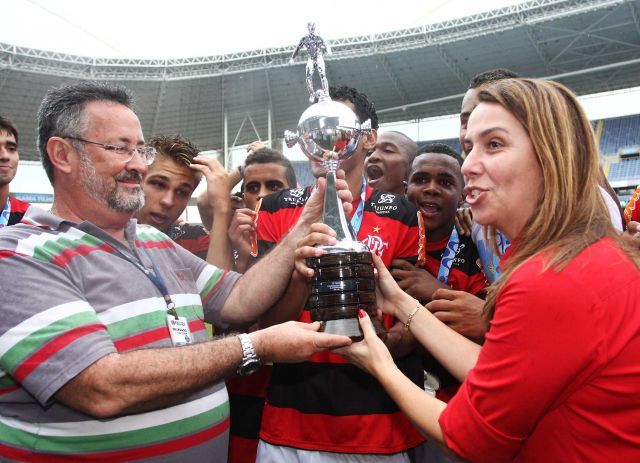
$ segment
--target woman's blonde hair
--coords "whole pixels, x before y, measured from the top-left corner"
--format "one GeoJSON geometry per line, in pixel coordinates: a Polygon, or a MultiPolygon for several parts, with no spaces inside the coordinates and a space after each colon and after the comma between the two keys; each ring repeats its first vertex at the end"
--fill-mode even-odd
{"type": "Polygon", "coordinates": [[[600,178],[599,153],[592,127],[575,95],[563,85],[552,81],[517,78],[490,82],[479,88],[479,101],[498,103],[516,117],[526,131],[532,143],[535,155],[541,168],[543,191],[534,212],[517,238],[518,242],[497,283],[490,287],[485,305],[487,319],[492,318],[497,297],[515,270],[527,260],[545,250],[545,269],[552,267],[558,272],[575,256],[588,246],[605,236],[612,236],[635,262],[636,266],[640,265],[637,255],[624,244],[613,227],[608,211],[598,187],[600,178]]]}

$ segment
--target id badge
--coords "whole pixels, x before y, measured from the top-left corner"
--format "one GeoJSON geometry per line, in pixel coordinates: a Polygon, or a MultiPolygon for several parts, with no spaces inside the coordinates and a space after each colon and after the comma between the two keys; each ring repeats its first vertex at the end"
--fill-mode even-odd
{"type": "Polygon", "coordinates": [[[176,317],[168,313],[167,318],[167,324],[172,342],[173,346],[183,346],[192,344],[192,340],[193,340],[186,317],[176,317]]]}

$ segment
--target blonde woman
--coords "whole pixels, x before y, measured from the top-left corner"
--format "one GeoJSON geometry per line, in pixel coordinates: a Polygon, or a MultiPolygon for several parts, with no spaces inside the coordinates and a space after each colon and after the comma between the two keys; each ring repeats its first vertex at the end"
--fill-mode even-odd
{"type": "MultiPolygon", "coordinates": [[[[383,343],[374,334],[367,314],[360,313],[365,339],[343,351],[350,360],[376,377],[421,431],[462,459],[475,462],[523,461],[592,462],[613,458],[618,462],[640,462],[640,258],[615,232],[598,187],[598,153],[591,127],[575,96],[563,86],[546,80],[509,79],[487,84],[480,94],[481,103],[472,111],[465,140],[468,155],[463,166],[467,197],[476,221],[502,230],[513,244],[501,261],[502,277],[490,291],[484,308],[490,327],[482,347],[455,333],[401,290],[376,258],[379,281],[378,303],[382,311],[398,318],[415,336],[463,385],[448,405],[428,395],[400,373],[383,343]]],[[[299,256],[310,251],[300,246],[299,256]]],[[[316,233],[326,230],[314,224],[316,233]]],[[[304,272],[301,259],[297,267],[304,272]]]]}

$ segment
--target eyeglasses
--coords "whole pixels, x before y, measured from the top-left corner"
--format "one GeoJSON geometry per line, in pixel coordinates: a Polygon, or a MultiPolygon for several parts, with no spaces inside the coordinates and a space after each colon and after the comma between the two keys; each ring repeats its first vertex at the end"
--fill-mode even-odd
{"type": "Polygon", "coordinates": [[[87,140],[82,138],[70,136],[63,136],[62,138],[79,141],[85,143],[93,144],[101,147],[106,150],[114,153],[119,156],[120,160],[126,163],[130,162],[135,154],[137,152],[146,163],[148,165],[152,164],[156,156],[156,152],[155,148],[148,146],[135,146],[131,147],[111,144],[105,144],[87,140]]]}

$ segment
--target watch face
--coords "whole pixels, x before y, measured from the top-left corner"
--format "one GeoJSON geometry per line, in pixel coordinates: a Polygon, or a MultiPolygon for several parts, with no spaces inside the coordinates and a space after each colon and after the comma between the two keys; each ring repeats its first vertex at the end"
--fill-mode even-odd
{"type": "Polygon", "coordinates": [[[260,366],[260,362],[256,359],[251,359],[253,360],[247,360],[244,364],[239,367],[238,372],[240,375],[244,376],[249,375],[256,372],[258,370],[260,366]]]}

